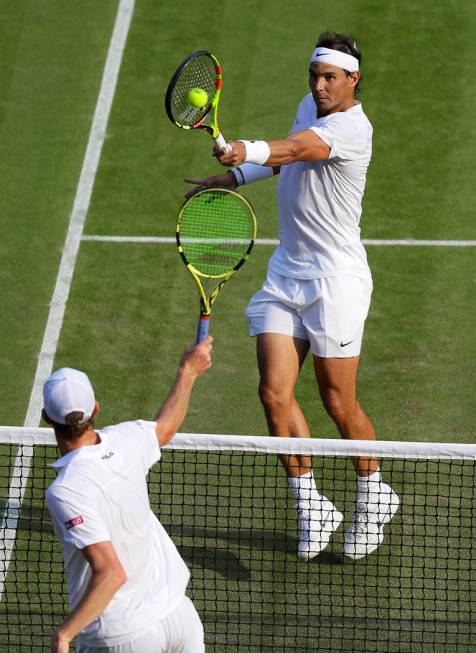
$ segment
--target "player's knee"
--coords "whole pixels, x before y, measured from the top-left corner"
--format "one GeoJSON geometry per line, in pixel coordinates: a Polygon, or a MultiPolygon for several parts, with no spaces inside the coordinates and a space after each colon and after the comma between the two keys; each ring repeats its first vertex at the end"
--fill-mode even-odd
{"type": "Polygon", "coordinates": [[[259,396],[263,406],[269,410],[278,410],[289,406],[292,398],[287,391],[282,388],[272,386],[266,383],[260,383],[259,390],[259,396]]]}
{"type": "Polygon", "coordinates": [[[326,410],[329,415],[337,424],[344,423],[353,417],[356,413],[358,405],[355,400],[350,401],[339,393],[335,392],[330,392],[322,397],[323,403],[326,410]]]}

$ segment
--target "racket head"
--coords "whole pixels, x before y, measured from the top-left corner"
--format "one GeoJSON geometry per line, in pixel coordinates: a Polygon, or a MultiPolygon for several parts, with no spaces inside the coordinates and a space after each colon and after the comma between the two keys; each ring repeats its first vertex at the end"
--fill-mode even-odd
{"type": "Polygon", "coordinates": [[[221,85],[221,67],[215,56],[204,50],[199,50],[189,55],[179,66],[170,80],[165,97],[165,106],[168,117],[175,125],[185,129],[190,129],[201,127],[212,133],[213,129],[203,123],[213,107],[217,106],[221,85]],[[193,88],[200,88],[206,91],[208,98],[207,104],[202,107],[194,107],[187,102],[187,93],[193,88]]]}
{"type": "Polygon", "coordinates": [[[254,211],[248,200],[234,191],[227,189],[216,188],[200,191],[187,200],[182,207],[177,221],[176,234],[177,246],[182,259],[194,276],[212,279],[227,279],[241,267],[251,252],[256,236],[257,223],[254,211]]]}

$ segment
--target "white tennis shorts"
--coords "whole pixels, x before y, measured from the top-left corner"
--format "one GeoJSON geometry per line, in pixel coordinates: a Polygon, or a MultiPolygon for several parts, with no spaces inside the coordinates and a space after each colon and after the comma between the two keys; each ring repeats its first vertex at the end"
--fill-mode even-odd
{"type": "Polygon", "coordinates": [[[372,280],[346,275],[307,280],[288,277],[269,271],[267,278],[261,290],[252,297],[244,313],[248,319],[250,335],[255,336],[262,333],[278,333],[309,341],[312,354],[325,358],[329,357],[346,358],[360,355],[365,321],[368,313],[372,291],[372,280]]]}
{"type": "Polygon", "coordinates": [[[140,637],[130,642],[110,647],[88,647],[78,643],[76,653],[205,653],[205,648],[203,627],[199,616],[191,600],[186,596],[178,607],[169,615],[155,624],[140,637]]]}

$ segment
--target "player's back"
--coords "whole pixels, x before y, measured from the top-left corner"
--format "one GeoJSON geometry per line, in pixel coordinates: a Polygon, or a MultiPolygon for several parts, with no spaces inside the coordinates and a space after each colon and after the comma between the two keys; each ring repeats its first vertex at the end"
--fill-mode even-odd
{"type": "Polygon", "coordinates": [[[87,628],[80,638],[89,645],[119,644],[128,640],[175,607],[184,594],[189,575],[186,567],[170,539],[150,508],[146,478],[150,468],[161,456],[155,433],[155,423],[143,422],[127,422],[99,430],[100,444],[81,447],[64,456],[53,465],[59,469],[59,475],[47,491],[47,499],[62,546],[68,579],[71,609],[79,601],[85,590],[91,574],[89,567],[80,549],[91,544],[110,540],[127,576],[127,581],[117,592],[101,617],[87,628]]]}

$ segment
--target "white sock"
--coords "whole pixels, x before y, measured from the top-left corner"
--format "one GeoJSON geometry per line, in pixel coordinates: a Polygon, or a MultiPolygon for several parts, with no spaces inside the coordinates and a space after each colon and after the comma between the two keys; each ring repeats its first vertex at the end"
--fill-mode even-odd
{"type": "Polygon", "coordinates": [[[288,484],[291,489],[293,496],[297,499],[298,503],[306,503],[311,500],[318,501],[324,498],[318,491],[316,487],[312,470],[311,472],[298,477],[288,477],[288,484]]]}
{"type": "Polygon", "coordinates": [[[361,502],[378,501],[378,496],[382,491],[382,481],[380,471],[379,469],[374,473],[364,477],[357,475],[357,501],[361,502]]]}

